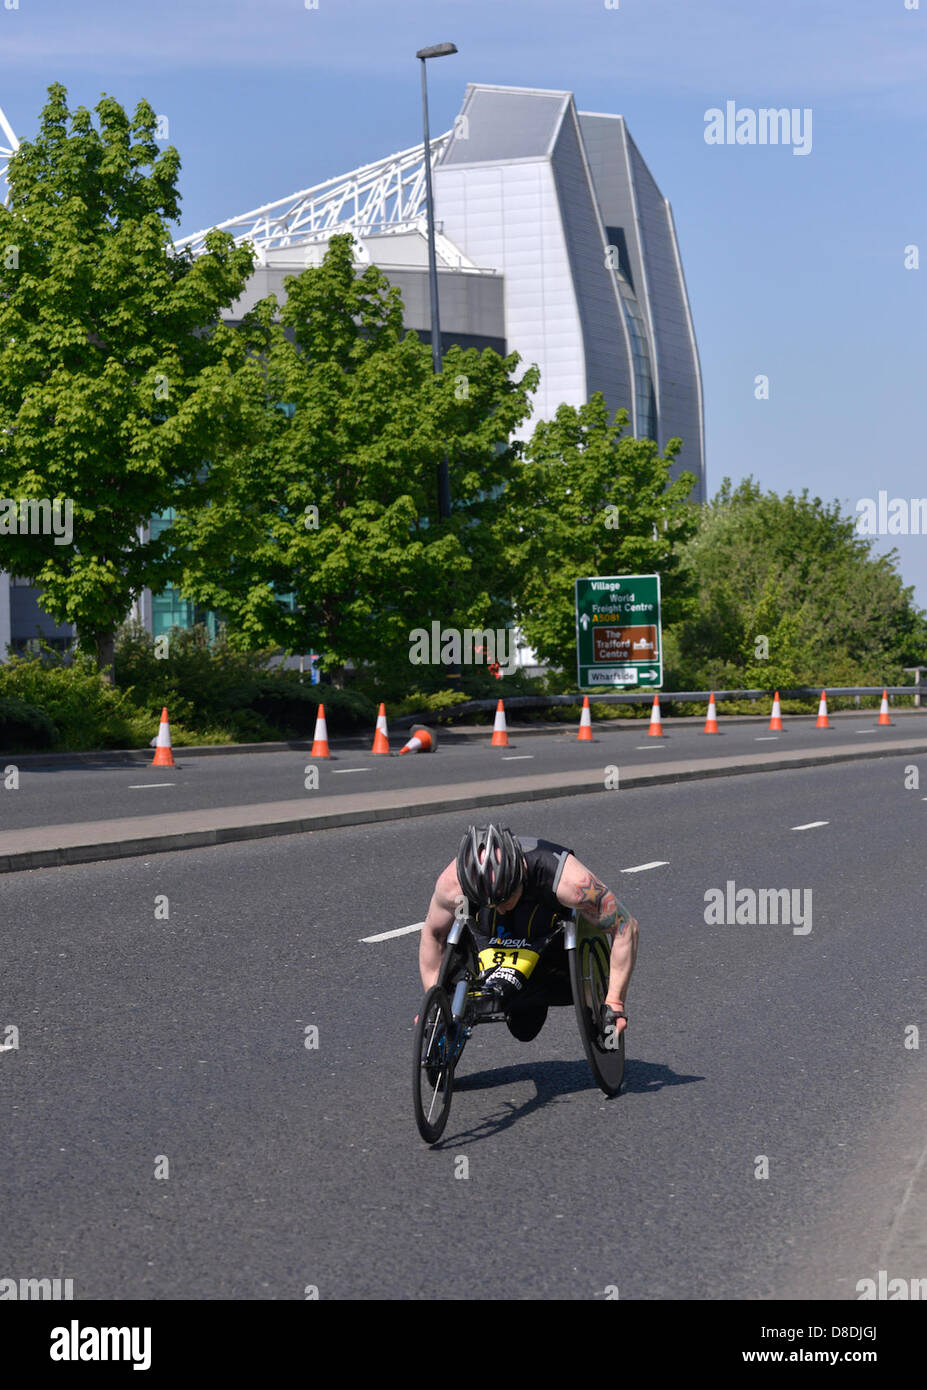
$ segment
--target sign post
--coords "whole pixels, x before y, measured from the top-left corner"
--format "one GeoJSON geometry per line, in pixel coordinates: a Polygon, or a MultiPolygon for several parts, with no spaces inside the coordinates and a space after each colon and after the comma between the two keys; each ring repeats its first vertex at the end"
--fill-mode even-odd
{"type": "Polygon", "coordinates": [[[662,642],[659,574],[578,578],[575,582],[578,687],[619,686],[657,689],[663,682],[662,642]]]}

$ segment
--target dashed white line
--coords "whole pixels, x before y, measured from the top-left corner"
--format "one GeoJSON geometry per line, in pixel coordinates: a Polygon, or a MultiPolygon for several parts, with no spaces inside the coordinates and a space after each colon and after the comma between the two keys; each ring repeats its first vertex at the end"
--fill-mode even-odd
{"type": "Polygon", "coordinates": [[[658,743],[635,746],[635,751],[656,751],[666,747],[669,745],[658,743]]]}
{"type": "Polygon", "coordinates": [[[533,759],[535,755],[503,755],[502,760],[514,760],[533,759]]]}
{"type": "Polygon", "coordinates": [[[779,735],[768,735],[766,736],[755,736],[753,741],[776,741],[779,735]]]}
{"type": "Polygon", "coordinates": [[[333,775],[339,775],[349,773],[365,772],[369,770],[368,768],[362,767],[360,768],[332,769],[333,775]]]}
{"type": "Polygon", "coordinates": [[[665,866],[670,861],[652,861],[639,865],[619,870],[623,873],[634,873],[649,870],[658,867],[665,866]]]}
{"type": "Polygon", "coordinates": [[[161,783],[131,784],[130,783],[128,789],[146,789],[150,787],[162,787],[175,785],[175,782],[163,782],[161,783]]]}
{"type": "Polygon", "coordinates": [[[828,825],[830,821],[818,821],[791,827],[794,830],[803,830],[828,825]]]}
{"type": "Polygon", "coordinates": [[[376,943],[384,940],[418,931],[424,926],[424,922],[420,922],[403,927],[374,935],[359,939],[365,943],[376,943]]]}

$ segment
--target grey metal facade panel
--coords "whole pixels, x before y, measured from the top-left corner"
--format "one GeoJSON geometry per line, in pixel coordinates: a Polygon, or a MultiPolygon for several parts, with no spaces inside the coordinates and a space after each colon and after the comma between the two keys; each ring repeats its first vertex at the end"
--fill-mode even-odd
{"type": "Polygon", "coordinates": [[[579,114],[579,122],[603,220],[607,226],[620,226],[625,234],[629,256],[632,288],[639,297],[643,297],[645,280],[641,248],[625,154],[626,127],[622,118],[579,114]]]}
{"type": "MultiPolygon", "coordinates": [[[[496,341],[505,339],[504,284],[502,275],[485,275],[453,270],[439,270],[438,276],[442,337],[456,333],[496,341]]],[[[427,269],[380,267],[390,283],[400,290],[403,300],[403,319],[406,328],[430,330],[430,304],[427,269]]],[[[286,301],[285,278],[294,272],[285,268],[258,268],[252,275],[243,294],[223,317],[230,322],[237,322],[261,299],[273,293],[281,305],[286,301]]]]}
{"type": "Polygon", "coordinates": [[[687,467],[698,479],[694,498],[704,499],[703,413],[698,355],[677,250],[669,207],[621,118],[580,113],[580,124],[604,222],[624,230],[634,290],[647,315],[656,375],[658,439],[661,448],[675,435],[683,439],[683,446],[673,471],[674,476],[687,467]]]}
{"type": "Polygon", "coordinates": [[[633,370],[624,329],[622,312],[615,293],[614,281],[605,261],[605,244],[600,225],[594,189],[590,183],[571,107],[564,117],[552,156],[553,169],[585,346],[587,395],[601,391],[612,413],[624,407],[633,421],[633,370]]]}
{"type": "Polygon", "coordinates": [[[546,155],[557,132],[557,128],[568,94],[510,90],[469,84],[461,111],[454,124],[454,134],[443,154],[440,164],[449,165],[487,162],[494,163],[507,159],[541,157],[546,155]]]}
{"type": "MultiPolygon", "coordinates": [[[[501,340],[505,340],[504,279],[502,275],[478,275],[464,272],[438,270],[438,297],[442,335],[458,333],[501,340]]],[[[392,285],[396,286],[402,294],[404,323],[408,328],[430,330],[430,304],[428,275],[426,270],[386,268],[384,272],[392,285]]]]}
{"type": "Polygon", "coordinates": [[[659,375],[658,413],[661,448],[673,436],[682,437],[683,447],[677,459],[674,475],[686,468],[695,473],[698,482],[697,499],[702,501],[704,490],[704,460],[702,450],[702,418],[699,368],[696,347],[691,331],[686,292],[678,264],[669,208],[633,141],[628,136],[628,152],[638,210],[639,232],[650,293],[650,305],[659,375]]]}

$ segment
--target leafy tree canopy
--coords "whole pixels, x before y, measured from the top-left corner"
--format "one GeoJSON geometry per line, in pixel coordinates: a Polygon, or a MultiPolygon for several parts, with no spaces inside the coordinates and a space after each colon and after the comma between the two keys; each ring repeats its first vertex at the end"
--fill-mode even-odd
{"type": "Polygon", "coordinates": [[[68,110],[66,88],[50,86],[37,137],[24,142],[9,163],[10,206],[0,208],[0,497],[62,502],[58,540],[67,536],[67,502],[72,508],[72,537],[57,544],[54,534],[25,534],[0,520],[0,567],[31,580],[42,590],[42,605],[58,621],[75,623],[82,643],[93,647],[104,670],[112,661],[113,635],[134,598],[146,585],[158,592],[175,571],[166,536],[141,540],[139,532],[153,515],[195,491],[203,462],[221,446],[222,438],[248,429],[247,402],[238,374],[257,370],[246,364],[243,344],[218,318],[241,293],[253,264],[252,253],[214,231],[198,259],[173,253],[168,228],[179,212],[177,149],[156,144],[157,116],[142,100],[131,119],[115,100],[104,95],[95,108],[97,126],[88,109],[68,110]]]}
{"type": "Polygon", "coordinates": [[[612,420],[600,392],[579,408],[562,404],[552,421],[539,421],[521,457],[515,458],[505,492],[505,506],[496,523],[496,537],[503,545],[514,587],[517,616],[529,643],[543,660],[575,671],[575,579],[582,576],[660,573],[664,624],[680,620],[692,609],[692,581],[678,561],[678,547],[696,528],[696,510],[687,500],[696,481],[687,471],[671,482],[670,471],[682,441],[670,440],[662,456],[653,441],[627,436],[628,413],[622,409],[612,420]]]}
{"type": "Polygon", "coordinates": [[[252,352],[259,355],[267,373],[254,398],[264,420],[261,436],[214,459],[206,484],[207,504],[184,512],[175,525],[175,539],[185,555],[182,592],[226,615],[231,636],[243,645],[278,644],[290,651],[317,650],[329,670],[346,662],[408,665],[411,632],[436,620],[447,626],[482,626],[506,616],[507,606],[497,587],[503,566],[489,521],[502,507],[498,495],[515,453],[508,438],[528,413],[528,394],[538,383],[534,368],[513,380],[518,357],[453,347],[445,356],[442,375],[434,377],[430,349],[403,328],[401,297],[375,265],[356,275],[350,235],[333,236],[323,263],[285,281],[288,297],[282,310],[273,295],[259,303],[241,326],[252,352]],[[437,523],[437,466],[446,447],[455,509],[449,519],[437,523]]]}
{"type": "Polygon", "coordinates": [[[685,545],[681,560],[695,575],[698,592],[698,611],[676,630],[682,681],[697,688],[718,685],[770,688],[802,685],[904,683],[901,667],[927,661],[927,616],[912,601],[913,588],[904,586],[897,570],[897,552],[873,555],[873,541],[858,535],[854,519],[843,515],[837,502],[828,505],[803,490],[800,496],[763,491],[751,476],[734,488],[726,478],[714,499],[700,511],[697,533],[685,545]]]}

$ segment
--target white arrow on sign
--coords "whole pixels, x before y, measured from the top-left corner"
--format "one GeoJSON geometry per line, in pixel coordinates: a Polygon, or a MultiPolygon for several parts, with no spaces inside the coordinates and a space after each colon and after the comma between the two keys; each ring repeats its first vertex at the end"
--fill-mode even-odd
{"type": "Polygon", "coordinates": [[[641,676],[645,676],[653,678],[657,678],[660,672],[653,670],[647,671],[640,671],[639,674],[641,676]]]}
{"type": "Polygon", "coordinates": [[[584,631],[588,630],[589,620],[588,614],[582,613],[580,620],[581,624],[584,631]]]}

